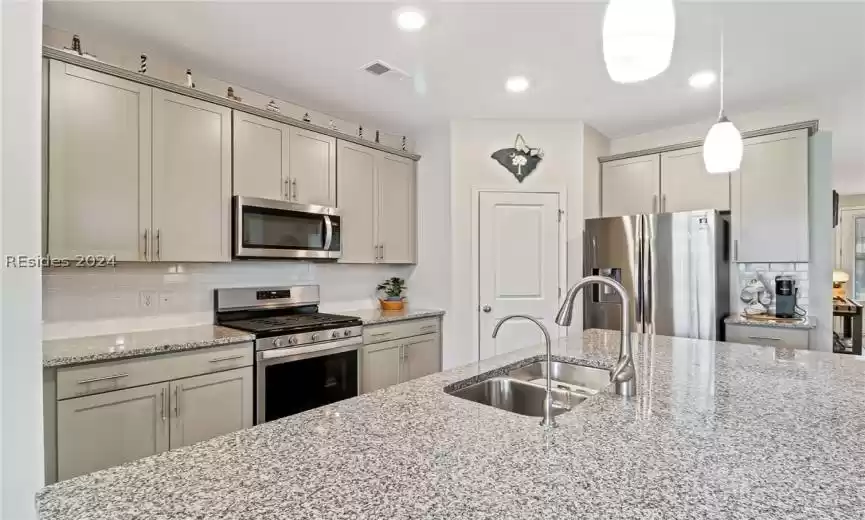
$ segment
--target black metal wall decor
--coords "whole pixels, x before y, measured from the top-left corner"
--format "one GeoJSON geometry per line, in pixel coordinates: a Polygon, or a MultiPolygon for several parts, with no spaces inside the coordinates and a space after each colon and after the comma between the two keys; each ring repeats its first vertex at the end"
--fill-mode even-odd
{"type": "Polygon", "coordinates": [[[533,172],[543,157],[543,151],[539,148],[529,147],[521,134],[517,134],[513,148],[505,148],[498,150],[491,155],[491,157],[513,174],[520,184],[527,176],[533,172]]]}

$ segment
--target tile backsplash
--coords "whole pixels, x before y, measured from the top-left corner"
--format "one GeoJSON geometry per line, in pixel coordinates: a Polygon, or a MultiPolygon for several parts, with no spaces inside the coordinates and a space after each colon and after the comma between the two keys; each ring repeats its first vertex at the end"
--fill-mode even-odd
{"type": "MultiPolygon", "coordinates": [[[[743,311],[746,305],[738,296],[749,281],[757,277],[758,272],[762,275],[766,283],[770,285],[769,289],[774,293],[775,289],[774,284],[776,276],[789,275],[795,279],[798,292],[797,304],[806,311],[808,310],[809,280],[809,263],[738,263],[738,269],[737,286],[734,293],[735,299],[738,303],[737,312],[743,311]]],[[[774,300],[770,310],[774,312],[774,300]]]]}
{"type": "Polygon", "coordinates": [[[353,265],[296,262],[269,262],[244,261],[222,264],[208,263],[194,264],[120,264],[114,268],[64,268],[43,270],[43,334],[48,338],[118,332],[112,329],[141,329],[212,323],[213,289],[231,287],[308,284],[320,284],[322,309],[333,311],[372,307],[375,302],[375,288],[378,282],[389,276],[409,277],[414,267],[406,266],[353,265]]]}

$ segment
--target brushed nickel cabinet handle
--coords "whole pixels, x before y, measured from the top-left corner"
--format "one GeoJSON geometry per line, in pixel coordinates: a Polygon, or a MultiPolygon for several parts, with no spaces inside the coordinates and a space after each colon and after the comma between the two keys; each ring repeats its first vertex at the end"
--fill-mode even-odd
{"type": "Polygon", "coordinates": [[[166,410],[165,401],[166,393],[164,387],[161,391],[160,402],[161,406],[160,413],[162,421],[164,422],[166,421],[166,417],[165,408],[166,410]]]}
{"type": "Polygon", "coordinates": [[[778,341],[782,341],[782,338],[776,337],[755,336],[748,336],[749,339],[756,340],[761,340],[778,341]]]}
{"type": "Polygon", "coordinates": [[[296,179],[292,179],[291,183],[292,185],[292,197],[294,201],[298,201],[298,192],[297,183],[296,179]]]}
{"type": "Polygon", "coordinates": [[[734,240],[733,247],[733,260],[736,261],[738,260],[738,240],[734,240]]]}
{"type": "Polygon", "coordinates": [[[287,178],[283,180],[284,187],[284,191],[283,198],[286,200],[290,200],[291,196],[290,187],[288,178],[287,178]]]}
{"type": "Polygon", "coordinates": [[[174,410],[175,412],[175,417],[180,418],[179,413],[180,409],[179,404],[179,386],[175,386],[174,390],[175,404],[174,410]]]}
{"type": "Polygon", "coordinates": [[[230,356],[220,357],[209,360],[210,363],[214,363],[233,360],[240,359],[244,357],[243,355],[232,355],[234,356],[230,356]]]}
{"type": "Polygon", "coordinates": [[[144,240],[144,261],[148,260],[148,229],[146,228],[145,227],[143,236],[144,240]]]}
{"type": "Polygon", "coordinates": [[[385,244],[381,244],[381,260],[385,260],[385,244]]]}
{"type": "Polygon", "coordinates": [[[128,377],[129,374],[125,373],[115,374],[113,375],[94,378],[82,380],[77,381],[77,384],[85,384],[102,381],[118,379],[128,377]]]}
{"type": "Polygon", "coordinates": [[[666,201],[667,199],[666,195],[663,195],[661,199],[661,211],[662,213],[666,211],[667,203],[666,201]]]}
{"type": "Polygon", "coordinates": [[[421,327],[420,326],[420,330],[429,330],[437,328],[437,326],[435,325],[426,325],[421,327]]]}
{"type": "Polygon", "coordinates": [[[155,255],[157,260],[161,260],[161,237],[160,230],[157,228],[155,235],[156,243],[156,248],[155,255]]]}
{"type": "Polygon", "coordinates": [[[658,204],[658,197],[657,195],[653,195],[652,200],[652,213],[656,213],[657,212],[658,204]]]}
{"type": "Polygon", "coordinates": [[[385,333],[379,333],[369,335],[372,337],[380,337],[387,336],[391,334],[391,332],[383,332],[385,333]]]}
{"type": "Polygon", "coordinates": [[[408,343],[402,346],[407,347],[422,344],[427,342],[429,340],[423,340],[421,341],[416,341],[408,343]]]}

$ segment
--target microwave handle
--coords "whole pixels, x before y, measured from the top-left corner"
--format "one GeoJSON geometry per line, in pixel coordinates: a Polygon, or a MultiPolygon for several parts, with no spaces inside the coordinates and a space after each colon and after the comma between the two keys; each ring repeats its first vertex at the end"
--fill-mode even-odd
{"type": "Polygon", "coordinates": [[[325,238],[323,248],[325,251],[329,251],[331,246],[333,235],[333,231],[332,222],[330,216],[324,215],[325,234],[325,238]]]}

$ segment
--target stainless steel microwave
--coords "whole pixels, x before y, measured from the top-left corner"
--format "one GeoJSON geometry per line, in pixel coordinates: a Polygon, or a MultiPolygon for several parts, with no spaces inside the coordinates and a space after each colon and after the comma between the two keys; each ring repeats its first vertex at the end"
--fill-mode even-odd
{"type": "Polygon", "coordinates": [[[341,256],[340,223],[339,211],[335,208],[315,205],[307,205],[277,200],[238,196],[233,197],[233,257],[238,258],[288,258],[311,259],[337,259],[341,256]]]}

